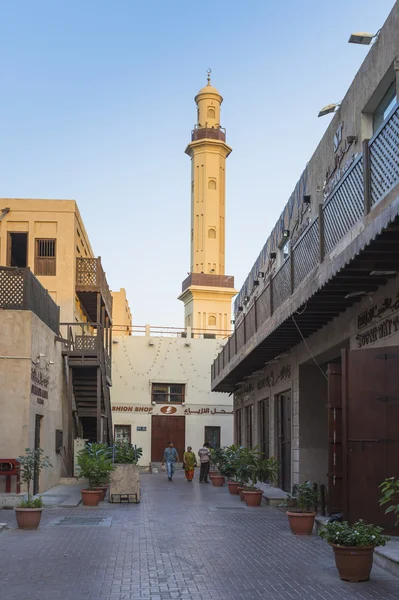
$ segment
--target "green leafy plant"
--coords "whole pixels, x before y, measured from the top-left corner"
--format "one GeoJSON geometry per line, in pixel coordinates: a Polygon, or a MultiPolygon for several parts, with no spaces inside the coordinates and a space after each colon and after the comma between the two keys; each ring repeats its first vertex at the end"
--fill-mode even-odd
{"type": "Polygon", "coordinates": [[[312,483],[309,481],[299,485],[295,485],[293,489],[293,495],[287,495],[286,502],[284,503],[286,506],[295,505],[295,508],[293,512],[297,512],[306,513],[315,512],[317,505],[318,497],[317,492],[312,483]]]}
{"type": "Polygon", "coordinates": [[[341,522],[336,521],[327,523],[323,530],[319,533],[320,537],[324,539],[330,544],[341,546],[365,547],[370,546],[375,547],[384,546],[390,538],[386,536],[382,535],[382,528],[374,525],[365,523],[362,519],[351,525],[347,521],[341,522]]]}
{"type": "Polygon", "coordinates": [[[211,464],[215,467],[221,472],[225,466],[226,464],[226,458],[225,451],[223,448],[219,448],[213,449],[213,448],[210,450],[211,454],[211,464]]]}
{"type": "Polygon", "coordinates": [[[42,508],[43,506],[43,502],[41,497],[37,497],[39,498],[32,498],[29,500],[22,500],[19,506],[21,508],[42,508]]]}
{"type": "Polygon", "coordinates": [[[385,509],[385,514],[393,512],[396,519],[395,525],[398,525],[399,521],[399,505],[398,501],[399,491],[399,480],[397,480],[393,477],[388,478],[379,486],[383,494],[379,502],[380,506],[391,504],[385,509]]]}
{"type": "Polygon", "coordinates": [[[97,457],[103,455],[111,459],[112,457],[112,448],[105,443],[94,442],[92,443],[86,443],[85,449],[90,456],[97,457]]]}
{"type": "MultiPolygon", "coordinates": [[[[44,456],[44,452],[41,448],[35,449],[25,448],[25,455],[20,456],[16,459],[19,463],[20,479],[27,484],[27,489],[28,497],[26,502],[30,503],[32,500],[32,496],[30,492],[32,482],[36,473],[37,477],[44,468],[52,467],[48,456],[44,456]]],[[[20,506],[23,508],[32,508],[31,506],[20,506]]],[[[34,506],[33,508],[39,508],[38,506],[34,506]]]]}
{"type": "Polygon", "coordinates": [[[262,458],[262,453],[256,448],[241,448],[236,459],[237,463],[237,479],[241,484],[246,486],[250,490],[257,490],[256,486],[258,482],[266,482],[275,483],[277,479],[280,463],[273,457],[266,459],[262,458]]]}
{"type": "Polygon", "coordinates": [[[77,461],[80,468],[80,472],[77,478],[84,478],[88,480],[88,489],[92,490],[97,487],[107,484],[109,482],[110,474],[115,468],[110,458],[102,454],[95,456],[89,454],[85,448],[78,454],[77,461]]]}
{"type": "Polygon", "coordinates": [[[117,442],[114,446],[114,462],[118,464],[137,464],[142,455],[143,451],[141,447],[133,446],[132,444],[121,442],[117,442]]]}

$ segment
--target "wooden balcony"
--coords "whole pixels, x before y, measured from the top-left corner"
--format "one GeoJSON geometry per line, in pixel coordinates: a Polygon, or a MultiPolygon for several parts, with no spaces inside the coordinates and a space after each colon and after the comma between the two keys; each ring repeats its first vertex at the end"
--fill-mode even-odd
{"type": "Polygon", "coordinates": [[[112,297],[101,262],[101,258],[82,258],[78,257],[76,261],[76,292],[90,320],[96,322],[100,322],[98,295],[100,293],[100,309],[103,305],[110,320],[112,316],[112,297]]]}
{"type": "Polygon", "coordinates": [[[191,273],[182,283],[182,293],[191,286],[206,286],[215,287],[234,288],[234,276],[212,274],[198,273],[191,273]]]}
{"type": "Polygon", "coordinates": [[[59,333],[59,321],[60,309],[43,286],[28,268],[8,267],[0,267],[0,309],[7,310],[29,310],[38,316],[38,318],[57,334],[59,333]]]}

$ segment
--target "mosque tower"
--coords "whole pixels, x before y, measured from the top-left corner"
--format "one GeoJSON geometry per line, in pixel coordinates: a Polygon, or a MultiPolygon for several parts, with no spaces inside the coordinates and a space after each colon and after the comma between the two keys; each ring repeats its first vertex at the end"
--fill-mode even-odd
{"type": "Polygon", "coordinates": [[[220,124],[220,112],[223,99],[216,88],[211,85],[209,70],[206,86],[199,91],[195,98],[197,109],[197,123],[191,135],[191,140],[185,151],[191,158],[191,251],[190,274],[183,282],[179,299],[183,301],[185,308],[185,326],[192,326],[194,336],[202,334],[211,337],[225,337],[231,330],[231,301],[237,292],[234,288],[234,277],[225,275],[225,169],[226,159],[232,150],[226,143],[226,133],[220,124]]]}

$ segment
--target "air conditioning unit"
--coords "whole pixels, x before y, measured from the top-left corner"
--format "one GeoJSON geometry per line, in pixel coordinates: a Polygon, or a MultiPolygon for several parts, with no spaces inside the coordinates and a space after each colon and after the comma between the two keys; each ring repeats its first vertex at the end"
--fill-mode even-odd
{"type": "Polygon", "coordinates": [[[155,344],[155,340],[153,338],[149,338],[148,344],[151,346],[154,346],[155,344]]]}

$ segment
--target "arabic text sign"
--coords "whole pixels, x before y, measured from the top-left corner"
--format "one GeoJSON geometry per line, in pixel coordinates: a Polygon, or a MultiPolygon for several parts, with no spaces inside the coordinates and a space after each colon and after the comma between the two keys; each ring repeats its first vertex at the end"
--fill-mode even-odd
{"type": "Polygon", "coordinates": [[[223,409],[219,410],[215,408],[212,409],[207,407],[208,408],[201,408],[197,410],[193,410],[189,408],[187,408],[184,412],[185,415],[199,414],[200,415],[206,414],[207,415],[229,415],[233,414],[233,411],[227,411],[223,409]]]}

